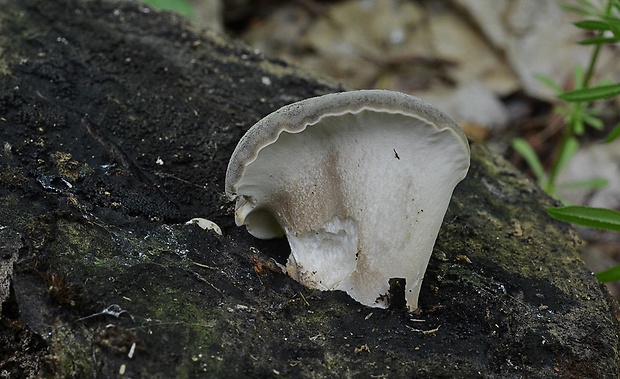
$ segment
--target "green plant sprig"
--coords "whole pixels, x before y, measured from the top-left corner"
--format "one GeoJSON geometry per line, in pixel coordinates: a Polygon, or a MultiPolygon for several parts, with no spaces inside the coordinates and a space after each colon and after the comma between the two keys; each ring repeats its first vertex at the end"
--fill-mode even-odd
{"type": "Polygon", "coordinates": [[[176,12],[184,16],[193,21],[195,17],[195,12],[191,4],[186,0],[142,0],[142,2],[156,9],[164,10],[168,10],[176,12]]]}
{"type": "MultiPolygon", "coordinates": [[[[545,171],[533,147],[525,139],[515,139],[512,144],[514,150],[520,153],[533,172],[540,186],[552,196],[557,196],[557,190],[560,186],[556,184],[557,177],[566,166],[579,147],[579,138],[588,126],[598,130],[603,130],[603,122],[598,116],[598,111],[591,106],[591,102],[610,98],[620,94],[620,83],[602,83],[596,86],[590,86],[602,48],[605,44],[620,42],[620,0],[608,0],[602,12],[602,4],[601,0],[598,7],[589,0],[576,0],[579,5],[563,5],[563,9],[581,14],[590,18],[574,24],[579,28],[597,33],[594,37],[579,42],[584,45],[595,45],[584,76],[582,67],[577,66],[574,71],[574,90],[564,91],[548,77],[538,76],[537,79],[552,89],[564,104],[556,108],[556,112],[562,116],[566,125],[557,149],[557,154],[550,167],[549,172],[545,171]]],[[[620,232],[620,212],[610,209],[581,206],[547,207],[548,214],[555,219],[587,227],[620,232]]],[[[620,264],[595,275],[600,282],[620,281],[620,264]]],[[[608,183],[603,179],[596,178],[585,181],[567,184],[563,187],[582,188],[600,188],[608,183]]],[[[608,143],[620,137],[620,123],[614,127],[605,140],[608,143]]]]}

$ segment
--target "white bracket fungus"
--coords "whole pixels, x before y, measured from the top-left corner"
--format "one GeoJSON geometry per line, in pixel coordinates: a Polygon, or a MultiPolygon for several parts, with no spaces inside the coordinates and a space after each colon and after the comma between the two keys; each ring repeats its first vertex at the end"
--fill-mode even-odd
{"type": "Polygon", "coordinates": [[[233,153],[227,169],[226,192],[231,200],[236,200],[236,225],[245,225],[253,236],[264,239],[287,236],[291,249],[286,268],[291,277],[308,287],[323,290],[343,290],[356,300],[368,306],[385,308],[390,305],[393,286],[401,287],[408,309],[416,309],[422,280],[440,227],[454,188],[466,176],[469,166],[469,144],[458,124],[429,104],[412,96],[385,90],[364,90],[325,95],[300,101],[281,108],[259,121],[243,136],[233,153]]]}

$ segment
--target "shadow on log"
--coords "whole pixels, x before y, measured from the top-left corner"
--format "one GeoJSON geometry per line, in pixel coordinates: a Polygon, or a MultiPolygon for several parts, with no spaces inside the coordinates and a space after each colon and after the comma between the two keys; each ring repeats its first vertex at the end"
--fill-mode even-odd
{"type": "Polygon", "coordinates": [[[182,19],[129,2],[2,0],[0,19],[0,165],[0,302],[2,306],[0,337],[0,372],[5,376],[190,378],[285,377],[374,377],[617,378],[620,372],[617,308],[578,257],[577,239],[569,227],[548,218],[543,207],[554,204],[536,186],[483,146],[473,145],[470,174],[456,189],[424,281],[419,313],[365,308],[341,292],[312,292],[270,269],[270,259],[287,257],[286,241],[259,242],[233,223],[233,209],[222,193],[227,160],[241,135],[257,120],[286,103],[344,89],[213,33],[193,31],[182,19]],[[205,217],[221,225],[223,236],[184,223],[194,217],[205,217]]]}

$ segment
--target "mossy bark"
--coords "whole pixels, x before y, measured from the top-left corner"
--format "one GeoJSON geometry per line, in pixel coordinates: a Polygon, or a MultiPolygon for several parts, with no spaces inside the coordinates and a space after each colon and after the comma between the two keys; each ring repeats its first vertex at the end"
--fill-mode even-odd
{"type": "Polygon", "coordinates": [[[53,377],[147,377],[151,378],[230,377],[439,377],[618,378],[620,365],[617,310],[577,254],[577,239],[569,227],[548,218],[543,207],[553,204],[537,187],[501,159],[480,145],[472,145],[472,166],[468,177],[457,187],[423,285],[419,314],[366,308],[340,292],[312,292],[271,269],[270,258],[280,259],[287,254],[286,241],[258,241],[233,224],[232,206],[222,194],[226,163],[240,136],[257,120],[286,103],[344,89],[216,34],[196,31],[175,15],[159,13],[132,2],[1,0],[0,29],[0,165],[1,277],[11,281],[10,294],[0,282],[0,301],[4,301],[0,323],[0,369],[15,375],[49,375],[53,377]],[[205,217],[222,226],[223,236],[184,223],[194,217],[205,217]]]}

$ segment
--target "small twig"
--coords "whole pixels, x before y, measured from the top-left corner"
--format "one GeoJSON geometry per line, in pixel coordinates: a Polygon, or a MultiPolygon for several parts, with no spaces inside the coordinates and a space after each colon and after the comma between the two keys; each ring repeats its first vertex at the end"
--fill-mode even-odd
{"type": "Polygon", "coordinates": [[[299,294],[300,294],[302,299],[306,305],[306,306],[310,307],[310,306],[309,302],[308,302],[303,294],[303,293],[300,292],[299,294]]]}
{"type": "Polygon", "coordinates": [[[287,301],[291,302],[295,302],[298,295],[300,295],[300,296],[302,300],[305,304],[305,305],[309,307],[310,305],[309,303],[303,294],[304,293],[299,292],[295,294],[287,301]]]}
{"type": "Polygon", "coordinates": [[[440,325],[436,328],[428,330],[425,330],[417,329],[407,325],[405,325],[406,327],[415,332],[419,332],[425,335],[432,334],[436,333],[440,328],[441,325],[440,325]]]}
{"type": "Polygon", "coordinates": [[[90,319],[96,317],[104,315],[112,316],[118,319],[121,315],[126,314],[131,318],[132,322],[136,322],[135,321],[134,317],[127,311],[123,309],[117,304],[110,304],[109,306],[105,307],[102,311],[79,318],[65,324],[62,324],[54,328],[49,332],[48,331],[48,336],[50,336],[58,330],[64,328],[69,325],[73,323],[79,322],[90,319]]]}
{"type": "Polygon", "coordinates": [[[195,265],[200,267],[209,269],[214,270],[218,270],[218,268],[213,266],[210,266],[196,262],[192,261],[191,263],[195,265]]]}
{"type": "Polygon", "coordinates": [[[172,174],[159,171],[155,171],[154,174],[159,177],[164,179],[167,178],[171,178],[178,181],[182,182],[201,189],[204,191],[205,187],[187,180],[181,178],[177,176],[172,174]]]}
{"type": "Polygon", "coordinates": [[[130,315],[128,311],[124,310],[117,304],[111,304],[100,312],[83,317],[76,320],[74,321],[77,322],[82,321],[94,317],[102,315],[109,315],[118,318],[123,314],[127,314],[132,320],[133,322],[133,316],[130,315]]]}
{"type": "Polygon", "coordinates": [[[211,283],[204,278],[199,274],[197,272],[191,271],[190,271],[198,280],[208,285],[212,288],[222,296],[224,296],[223,292],[216,287],[211,283]]]}

